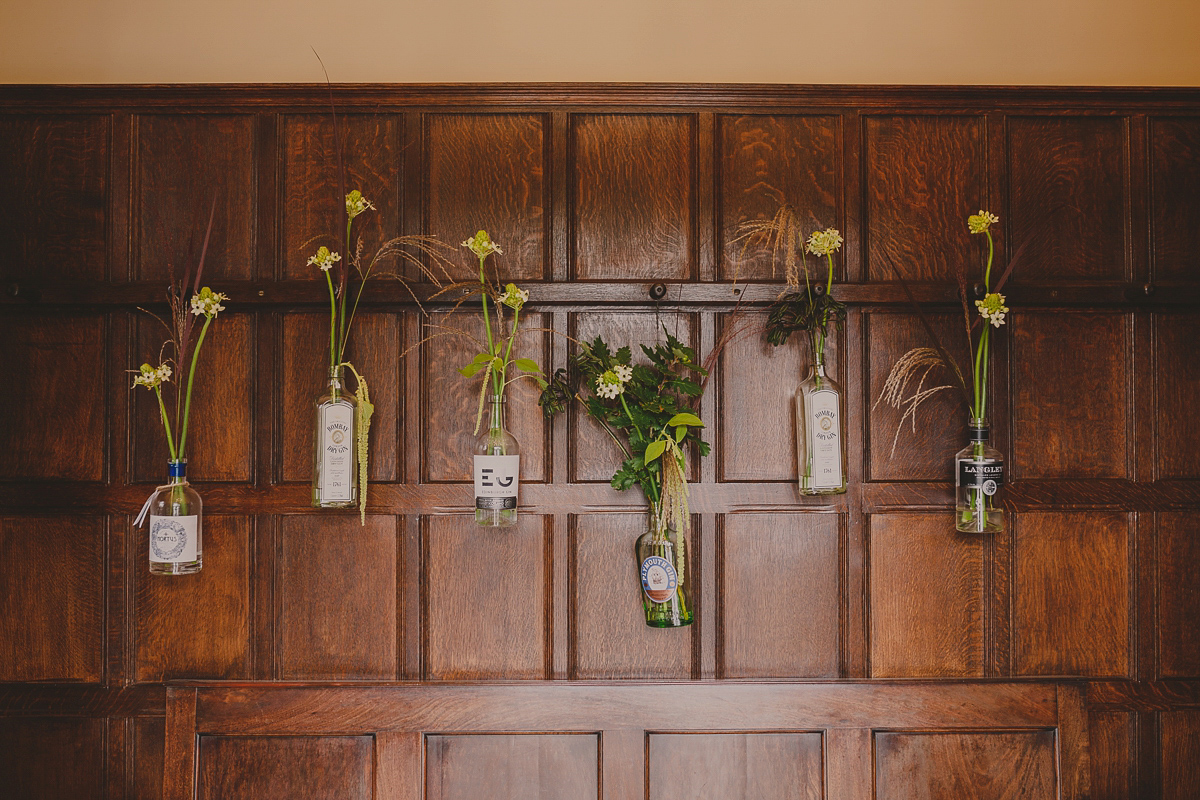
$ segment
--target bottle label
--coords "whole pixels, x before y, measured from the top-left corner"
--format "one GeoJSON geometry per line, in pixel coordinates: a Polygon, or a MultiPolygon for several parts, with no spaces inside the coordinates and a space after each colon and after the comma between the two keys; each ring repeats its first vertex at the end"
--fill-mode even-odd
{"type": "Polygon", "coordinates": [[[959,468],[958,480],[959,486],[974,489],[981,489],[985,495],[990,496],[994,495],[1004,483],[1004,463],[993,460],[976,461],[972,460],[962,460],[958,462],[959,468]]]}
{"type": "Polygon", "coordinates": [[[808,394],[805,399],[807,410],[807,424],[809,436],[808,455],[811,459],[811,471],[807,481],[807,487],[817,489],[840,488],[843,484],[843,471],[842,467],[839,393],[831,389],[819,389],[808,394]]]}
{"type": "Polygon", "coordinates": [[[197,551],[197,542],[198,516],[162,516],[150,515],[150,526],[149,541],[150,545],[149,560],[156,563],[184,563],[196,561],[197,551]]]}
{"type": "Polygon", "coordinates": [[[516,508],[519,484],[519,455],[475,455],[474,461],[475,504],[477,509],[500,510],[516,508]]]}
{"type": "Polygon", "coordinates": [[[337,402],[322,406],[320,411],[322,444],[322,460],[319,489],[322,501],[349,502],[353,500],[354,477],[353,472],[353,421],[354,409],[349,403],[337,402]]]}
{"type": "Polygon", "coordinates": [[[640,573],[641,580],[645,594],[653,603],[665,603],[671,601],[676,592],[678,580],[676,570],[669,560],[658,556],[650,556],[642,562],[640,573]]]}

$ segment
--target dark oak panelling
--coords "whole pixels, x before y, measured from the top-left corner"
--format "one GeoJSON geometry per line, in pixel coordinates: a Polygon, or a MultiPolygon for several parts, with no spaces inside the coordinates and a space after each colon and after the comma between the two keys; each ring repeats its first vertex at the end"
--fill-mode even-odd
{"type": "Polygon", "coordinates": [[[1091,770],[1091,800],[1122,800],[1137,796],[1134,790],[1133,771],[1133,758],[1135,751],[1135,715],[1128,712],[1093,712],[1089,714],[1088,741],[1091,770]]]}
{"type": "Polygon", "coordinates": [[[1195,578],[1200,572],[1200,525],[1194,512],[1160,513],[1157,518],[1157,552],[1154,557],[1158,565],[1157,590],[1159,676],[1164,678],[1200,676],[1200,634],[1194,622],[1200,617],[1200,587],[1195,578]]]}
{"type": "Polygon", "coordinates": [[[1190,800],[1200,794],[1200,712],[1190,710],[1162,713],[1159,718],[1162,800],[1190,800]]]}
{"type": "Polygon", "coordinates": [[[493,800],[594,800],[599,797],[599,742],[595,735],[469,735],[429,736],[426,741],[427,799],[432,800],[473,800],[478,797],[493,800]]]}
{"type": "Polygon", "coordinates": [[[1012,322],[1013,471],[1016,478],[1123,478],[1129,476],[1129,438],[1128,405],[1130,321],[1126,314],[1103,313],[1015,313],[1012,322]]]}
{"type": "Polygon", "coordinates": [[[1009,220],[1000,219],[1012,253],[1027,246],[1013,281],[1042,283],[1056,280],[1119,281],[1129,273],[1127,262],[1125,119],[1107,116],[1015,116],[1007,118],[1007,170],[1009,181],[1009,220]]]}
{"type": "Polygon", "coordinates": [[[41,800],[99,800],[107,796],[104,781],[104,721],[97,719],[56,719],[10,718],[0,720],[0,794],[10,798],[37,798],[41,800]]]}
{"type": "Polygon", "coordinates": [[[676,734],[656,733],[648,735],[649,771],[649,799],[657,800],[820,800],[824,797],[822,733],[712,734],[676,734]]]}
{"type": "Polygon", "coordinates": [[[946,513],[930,514],[877,514],[870,517],[870,669],[873,677],[983,677],[983,565],[984,537],[955,532],[946,513]]]}
{"type": "Polygon", "coordinates": [[[1156,366],[1155,377],[1157,393],[1157,478],[1200,478],[1200,415],[1195,414],[1195,403],[1200,394],[1200,359],[1196,359],[1196,344],[1200,337],[1200,316],[1193,314],[1156,314],[1156,366]]]}
{"type": "Polygon", "coordinates": [[[1055,800],[1059,797],[1054,733],[1048,731],[997,733],[920,733],[890,732],[875,734],[876,784],[875,798],[879,800],[900,800],[919,796],[928,800],[958,800],[969,797],[978,800],[1055,800]]]}
{"type": "MultiPolygon", "coordinates": [[[[313,434],[316,398],[322,394],[327,382],[329,359],[329,316],[325,314],[292,314],[282,316],[282,356],[280,360],[281,380],[277,385],[280,421],[278,448],[283,481],[312,481],[313,434]]],[[[382,412],[385,406],[373,396],[372,400],[382,412]]]]}
{"type": "Polygon", "coordinates": [[[1200,140],[1200,118],[1152,119],[1149,124],[1150,208],[1152,275],[1156,281],[1186,282],[1195,277],[1200,256],[1200,140]]]}
{"type": "Polygon", "coordinates": [[[865,197],[867,273],[871,280],[894,280],[897,276],[912,281],[953,280],[965,266],[978,263],[979,249],[967,231],[966,217],[988,203],[985,120],[978,116],[914,116],[871,116],[864,119],[863,146],[865,197]]]}
{"type": "Polygon", "coordinates": [[[134,272],[135,279],[168,281],[174,271],[196,268],[213,202],[216,206],[203,276],[205,286],[226,279],[253,279],[255,275],[257,183],[255,171],[256,117],[252,115],[149,114],[135,118],[137,142],[136,237],[134,272]]]}
{"type": "Polygon", "coordinates": [[[719,541],[718,578],[719,626],[719,676],[733,678],[800,677],[836,677],[839,670],[839,516],[828,513],[806,513],[726,515],[719,541]]]}
{"type": "MultiPolygon", "coordinates": [[[[573,518],[571,540],[570,677],[577,679],[660,678],[685,679],[691,676],[696,625],[680,629],[652,629],[645,625],[635,549],[636,538],[647,530],[647,516],[635,513],[611,513],[602,515],[583,515],[573,518]]],[[[698,531],[694,530],[686,542],[685,555],[693,582],[701,572],[694,546],[698,531]]],[[[693,606],[698,601],[695,582],[692,588],[693,606]]]]}
{"type": "Polygon", "coordinates": [[[9,281],[34,275],[69,280],[103,280],[111,270],[112,278],[125,278],[123,264],[106,271],[108,234],[106,208],[110,186],[109,166],[112,119],[106,114],[86,115],[13,115],[0,118],[0,175],[4,176],[4,190],[0,195],[0,275],[9,281]]]}
{"type": "MultiPolygon", "coordinates": [[[[482,227],[505,251],[490,261],[505,280],[544,279],[548,271],[548,232],[546,228],[548,114],[432,114],[425,116],[427,203],[426,232],[455,247],[482,227]]],[[[461,250],[464,266],[455,276],[458,280],[477,278],[477,264],[471,254],[461,250]]]]}
{"type": "Polygon", "coordinates": [[[800,215],[804,234],[830,227],[841,227],[842,169],[841,147],[842,121],[838,116],[784,116],[748,115],[719,117],[718,229],[721,235],[719,274],[724,279],[783,279],[782,262],[773,274],[770,248],[759,246],[749,248],[737,241],[739,224],[750,221],[771,219],[782,204],[788,204],[800,215]]]}
{"type": "Polygon", "coordinates": [[[61,478],[77,481],[99,481],[105,479],[106,427],[105,319],[98,315],[68,316],[57,315],[9,316],[0,320],[0,370],[14,379],[10,391],[0,393],[0,417],[6,421],[0,439],[7,457],[0,459],[0,480],[37,480],[61,478]]]}
{"type": "Polygon", "coordinates": [[[1124,677],[1130,672],[1130,584],[1131,580],[1129,523],[1126,513],[1108,511],[1010,514],[1016,525],[1015,585],[1013,595],[1013,672],[1020,675],[1124,677]]]}
{"type": "MultiPolygon", "coordinates": [[[[347,258],[345,231],[345,203],[339,192],[333,120],[330,113],[315,115],[288,115],[281,123],[281,230],[280,273],[285,278],[321,280],[318,268],[305,263],[321,244],[347,258]]],[[[362,238],[365,256],[374,253],[382,243],[400,233],[400,164],[399,141],[403,121],[395,115],[338,114],[337,122],[342,143],[346,176],[345,192],[357,189],[377,208],[354,219],[354,244],[362,238]]]]}
{"type": "Polygon", "coordinates": [[[150,574],[147,565],[147,525],[135,530],[132,562],[136,588],[134,604],[135,634],[135,679],[144,682],[199,678],[218,679],[249,678],[249,608],[251,565],[250,542],[251,518],[206,514],[204,519],[203,540],[204,568],[199,575],[164,576],[150,574]]]}
{"type": "Polygon", "coordinates": [[[373,744],[370,736],[278,737],[237,737],[205,736],[200,738],[197,797],[201,800],[290,800],[301,797],[311,800],[370,800],[373,796],[373,744]]]}
{"type": "Polygon", "coordinates": [[[100,682],[103,676],[104,628],[104,599],[106,526],[103,518],[76,516],[0,518],[0,681],[100,682]]]}
{"type": "Polygon", "coordinates": [[[131,744],[134,768],[131,778],[131,800],[161,800],[164,775],[165,720],[161,718],[139,718],[132,721],[133,735],[131,744]]]}
{"type": "MultiPolygon", "coordinates": [[[[359,312],[349,332],[350,340],[344,359],[354,365],[366,380],[375,410],[370,422],[369,441],[369,476],[371,481],[397,481],[400,477],[403,455],[402,450],[414,423],[404,414],[402,376],[406,362],[399,360],[404,349],[403,332],[403,314],[359,312]]],[[[345,386],[352,391],[358,388],[351,369],[345,368],[345,386]]],[[[313,426],[311,406],[319,392],[315,390],[309,400],[309,427],[313,426]]],[[[311,480],[311,447],[307,477],[311,480]]],[[[316,358],[324,350],[311,354],[316,358]]]]}
{"type": "Polygon", "coordinates": [[[549,661],[550,569],[547,544],[549,536],[544,518],[523,511],[515,528],[489,531],[477,527],[472,516],[435,516],[427,518],[422,532],[423,572],[425,677],[435,680],[545,679],[549,661]]]}
{"type": "Polygon", "coordinates": [[[572,167],[571,188],[572,276],[578,279],[684,280],[695,275],[694,179],[696,170],[694,118],[686,115],[578,115],[571,117],[572,167]]]}
{"type": "Polygon", "coordinates": [[[284,679],[394,679],[397,674],[397,524],[394,517],[368,516],[366,527],[361,527],[358,516],[325,512],[320,515],[284,516],[277,565],[276,585],[278,676],[284,679]]]}

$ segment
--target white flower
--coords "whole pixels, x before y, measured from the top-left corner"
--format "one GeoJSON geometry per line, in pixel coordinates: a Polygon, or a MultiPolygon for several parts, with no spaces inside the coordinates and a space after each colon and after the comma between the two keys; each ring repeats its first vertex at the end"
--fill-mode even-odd
{"type": "Polygon", "coordinates": [[[810,253],[818,256],[831,254],[840,248],[844,240],[837,229],[829,228],[823,231],[818,231],[811,234],[808,240],[806,249],[810,253]]]}
{"type": "Polygon", "coordinates": [[[349,219],[353,220],[354,218],[367,210],[376,210],[374,205],[362,195],[360,191],[356,189],[346,195],[346,211],[349,219]]]}
{"type": "Polygon", "coordinates": [[[323,271],[328,271],[333,267],[335,263],[341,260],[340,254],[332,252],[325,246],[321,246],[315,254],[308,259],[307,265],[316,265],[323,271]]]}
{"type": "Polygon", "coordinates": [[[513,309],[518,312],[528,300],[530,292],[521,290],[512,283],[508,283],[505,288],[505,293],[499,298],[499,302],[513,309]]]}
{"type": "Polygon", "coordinates": [[[995,328],[1004,324],[1004,318],[1009,309],[1004,303],[1005,299],[1003,295],[998,293],[988,293],[983,300],[976,300],[975,304],[981,315],[985,320],[991,323],[995,328]]]}
{"type": "Polygon", "coordinates": [[[968,221],[968,226],[971,233],[976,234],[982,233],[988,230],[991,224],[997,223],[999,219],[996,215],[984,210],[980,210],[978,214],[969,216],[968,221]]]}
{"type": "Polygon", "coordinates": [[[608,399],[614,399],[624,392],[624,385],[612,369],[598,376],[596,383],[596,394],[600,397],[608,399]]]}
{"type": "Polygon", "coordinates": [[[219,303],[229,297],[223,293],[214,292],[208,287],[203,287],[200,292],[191,297],[191,310],[194,315],[204,315],[211,319],[226,308],[219,303]]]}
{"type": "Polygon", "coordinates": [[[632,377],[633,371],[631,367],[627,365],[616,365],[613,370],[618,380],[623,384],[629,382],[632,377]]]}
{"type": "Polygon", "coordinates": [[[496,243],[491,240],[486,230],[479,230],[475,236],[462,242],[461,246],[466,247],[472,251],[478,258],[482,259],[493,253],[499,254],[503,254],[501,247],[496,243]]]}
{"type": "Polygon", "coordinates": [[[172,374],[172,370],[170,366],[164,363],[155,370],[157,379],[161,383],[169,381],[172,374]]]}
{"type": "Polygon", "coordinates": [[[172,371],[169,365],[163,364],[156,368],[147,363],[143,363],[135,375],[133,387],[144,386],[150,389],[156,388],[163,383],[169,381],[172,371]]]}

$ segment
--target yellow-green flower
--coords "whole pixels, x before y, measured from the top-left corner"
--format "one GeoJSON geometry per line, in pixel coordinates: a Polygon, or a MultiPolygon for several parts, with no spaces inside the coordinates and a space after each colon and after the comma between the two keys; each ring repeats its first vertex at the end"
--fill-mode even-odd
{"type": "Polygon", "coordinates": [[[512,283],[508,283],[505,288],[505,292],[498,301],[518,312],[528,300],[530,292],[521,290],[512,283]]]}
{"type": "Polygon", "coordinates": [[[814,232],[808,239],[806,248],[809,253],[819,256],[827,256],[838,250],[844,241],[838,230],[833,228],[829,228],[823,231],[814,232]]]}
{"type": "Polygon", "coordinates": [[[346,211],[349,219],[353,220],[354,218],[367,210],[376,210],[372,203],[362,195],[360,191],[356,189],[346,195],[346,211]]]}
{"type": "Polygon", "coordinates": [[[503,254],[501,247],[496,243],[491,240],[486,230],[479,230],[474,237],[464,240],[460,245],[471,250],[478,258],[482,259],[493,253],[499,254],[503,254]]]}
{"type": "Polygon", "coordinates": [[[229,299],[226,294],[218,292],[212,292],[209,287],[203,287],[200,292],[191,297],[191,310],[194,315],[204,315],[211,319],[226,308],[220,302],[229,299]]]}
{"type": "Polygon", "coordinates": [[[1004,305],[1005,297],[1000,293],[988,293],[983,300],[976,300],[975,304],[982,317],[996,327],[1002,326],[1005,315],[1010,309],[1004,305]]]}
{"type": "Polygon", "coordinates": [[[135,375],[134,382],[134,387],[141,385],[151,389],[158,387],[163,383],[169,381],[172,373],[171,367],[167,364],[163,364],[156,368],[148,363],[144,363],[135,375]]]}
{"type": "Polygon", "coordinates": [[[331,252],[326,246],[321,246],[318,250],[315,255],[310,257],[307,262],[308,265],[316,265],[323,271],[328,271],[333,267],[335,263],[341,260],[341,256],[335,252],[331,252]]]}
{"type": "Polygon", "coordinates": [[[989,230],[991,224],[997,223],[999,219],[997,216],[987,211],[980,210],[978,214],[969,216],[968,221],[969,230],[973,234],[983,233],[989,230]]]}

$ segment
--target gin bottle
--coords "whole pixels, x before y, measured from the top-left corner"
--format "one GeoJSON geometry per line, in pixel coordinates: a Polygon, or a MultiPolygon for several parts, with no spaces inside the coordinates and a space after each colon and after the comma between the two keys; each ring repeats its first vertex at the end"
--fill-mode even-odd
{"type": "Polygon", "coordinates": [[[814,347],[814,358],[807,377],[801,382],[796,395],[797,466],[799,477],[799,492],[803,495],[824,495],[845,493],[847,486],[845,463],[845,439],[842,426],[842,391],[826,374],[823,352],[814,347]]]}
{"type": "Polygon", "coordinates": [[[342,367],[330,368],[327,387],[315,403],[314,461],[313,468],[312,506],[323,508],[338,508],[354,506],[357,502],[357,449],[356,444],[357,398],[344,387],[342,367]]]}
{"type": "Polygon", "coordinates": [[[693,621],[684,538],[661,516],[659,508],[652,504],[650,513],[648,530],[637,539],[636,546],[636,558],[642,589],[642,599],[647,626],[665,628],[689,626],[693,621]]]}
{"type": "Polygon", "coordinates": [[[1004,531],[1003,510],[995,503],[996,495],[1004,483],[1004,462],[1002,454],[989,444],[989,431],[987,419],[973,417],[969,423],[970,444],[956,455],[955,475],[956,479],[956,528],[959,532],[984,533],[999,533],[1004,531]]]}
{"type": "Polygon", "coordinates": [[[186,477],[186,459],[168,461],[168,483],[158,488],[149,505],[149,565],[151,574],[175,575],[201,572],[203,558],[202,539],[202,500],[190,486],[186,477]]]}
{"type": "Polygon", "coordinates": [[[475,519],[478,525],[486,527],[506,527],[516,525],[519,484],[519,447],[517,441],[505,428],[503,396],[492,396],[489,408],[486,429],[477,439],[473,464],[475,495],[475,519]]]}

